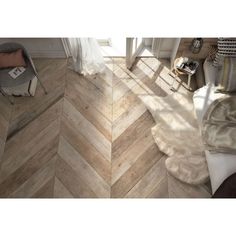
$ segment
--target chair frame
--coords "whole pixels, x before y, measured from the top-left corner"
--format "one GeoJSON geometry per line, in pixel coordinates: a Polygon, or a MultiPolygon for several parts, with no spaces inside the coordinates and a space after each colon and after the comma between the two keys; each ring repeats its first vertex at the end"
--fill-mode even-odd
{"type": "MultiPolygon", "coordinates": [[[[47,92],[48,93],[45,87],[42,82],[39,78],[36,68],[30,55],[24,47],[24,46],[18,43],[10,42],[8,43],[4,43],[0,45],[0,52],[9,52],[14,51],[18,49],[22,49],[25,57],[29,60],[30,64],[32,67],[39,83],[43,90],[46,96],[47,92]]],[[[5,93],[1,87],[0,85],[0,92],[3,96],[7,98],[8,101],[13,105],[14,105],[14,101],[11,101],[11,98],[10,100],[9,95],[5,94],[5,93]]]]}

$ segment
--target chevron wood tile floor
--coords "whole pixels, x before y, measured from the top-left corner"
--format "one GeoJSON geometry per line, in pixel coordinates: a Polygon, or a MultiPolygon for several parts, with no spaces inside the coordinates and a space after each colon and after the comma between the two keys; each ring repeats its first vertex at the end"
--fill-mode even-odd
{"type": "Polygon", "coordinates": [[[211,197],[209,185],[192,186],[183,183],[168,174],[165,167],[166,156],[159,151],[152,137],[150,128],[155,125],[152,117],[142,102],[142,96],[153,94],[164,96],[171,92],[169,88],[172,81],[168,73],[168,61],[160,61],[154,58],[140,58],[131,71],[125,69],[125,58],[106,58],[106,69],[103,74],[86,78],[68,69],[67,60],[61,59],[34,59],[40,77],[49,91],[46,96],[38,85],[35,97],[16,97],[14,106],[9,105],[5,98],[0,97],[0,197],[23,198],[111,198],[142,198],[211,197]]]}

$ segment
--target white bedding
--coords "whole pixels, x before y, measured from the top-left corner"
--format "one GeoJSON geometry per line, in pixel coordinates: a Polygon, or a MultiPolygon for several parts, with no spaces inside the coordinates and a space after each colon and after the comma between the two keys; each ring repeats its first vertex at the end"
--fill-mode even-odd
{"type": "Polygon", "coordinates": [[[208,84],[212,84],[214,85],[217,79],[218,72],[218,68],[214,66],[212,62],[206,59],[203,65],[204,74],[205,78],[205,83],[208,84]]]}
{"type": "Polygon", "coordinates": [[[222,97],[225,96],[224,94],[220,93],[215,93],[215,86],[212,84],[210,83],[205,86],[201,88],[194,92],[193,99],[196,114],[199,124],[201,124],[203,117],[205,113],[213,101],[222,97]]]}
{"type": "MultiPolygon", "coordinates": [[[[193,98],[194,105],[197,117],[199,124],[201,124],[203,116],[210,105],[213,101],[226,95],[219,93],[215,93],[215,85],[214,87],[216,77],[217,69],[212,66],[210,62],[206,61],[204,64],[204,68],[205,80],[207,85],[195,91],[193,98]]],[[[205,151],[211,181],[212,191],[214,193],[224,180],[232,174],[236,172],[236,155],[234,155],[219,153],[214,154],[207,151],[205,151]]]]}
{"type": "Polygon", "coordinates": [[[217,153],[213,154],[207,151],[205,151],[208,168],[211,182],[212,190],[213,194],[215,192],[225,179],[231,175],[236,172],[236,155],[232,155],[223,153],[217,153]]]}

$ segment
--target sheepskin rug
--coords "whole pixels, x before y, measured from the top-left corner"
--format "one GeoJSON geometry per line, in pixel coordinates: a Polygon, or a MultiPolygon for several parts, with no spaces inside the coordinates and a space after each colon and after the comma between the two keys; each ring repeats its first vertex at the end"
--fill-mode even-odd
{"type": "Polygon", "coordinates": [[[152,129],[152,134],[156,143],[161,151],[170,157],[166,161],[166,167],[169,173],[183,182],[196,185],[204,183],[208,180],[209,176],[202,140],[195,113],[191,94],[174,93],[165,97],[161,97],[149,95],[144,95],[140,97],[152,115],[156,123],[156,124],[152,129]]]}

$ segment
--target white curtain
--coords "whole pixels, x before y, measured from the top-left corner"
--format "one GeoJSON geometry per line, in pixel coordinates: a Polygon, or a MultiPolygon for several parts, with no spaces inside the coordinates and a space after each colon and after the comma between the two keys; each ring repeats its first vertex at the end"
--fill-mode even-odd
{"type": "Polygon", "coordinates": [[[92,38],[69,38],[68,40],[68,44],[69,48],[73,61],[73,68],[75,71],[84,75],[92,75],[103,72],[104,68],[105,70],[105,65],[103,57],[100,50],[100,47],[96,39],[92,38]]]}

